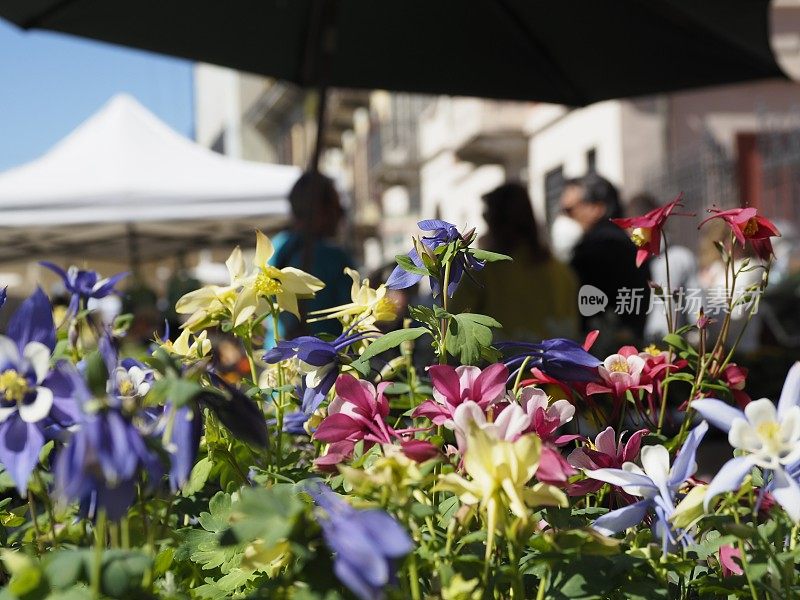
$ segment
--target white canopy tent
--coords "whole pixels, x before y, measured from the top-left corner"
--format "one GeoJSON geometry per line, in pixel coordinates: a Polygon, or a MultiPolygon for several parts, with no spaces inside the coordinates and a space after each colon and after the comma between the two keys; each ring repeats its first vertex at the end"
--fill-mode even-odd
{"type": "Polygon", "coordinates": [[[0,261],[7,262],[53,254],[74,259],[97,258],[138,261],[168,257],[178,251],[251,240],[254,228],[273,229],[285,223],[289,212],[287,194],[301,173],[297,167],[250,162],[222,156],[179,135],[130,96],[118,95],[40,158],[0,174],[0,261]]]}

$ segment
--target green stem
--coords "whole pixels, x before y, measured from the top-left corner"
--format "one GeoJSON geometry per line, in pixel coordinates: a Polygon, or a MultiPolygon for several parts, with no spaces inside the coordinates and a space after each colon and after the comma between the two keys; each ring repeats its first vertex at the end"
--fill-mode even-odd
{"type": "MultiPolygon", "coordinates": [[[[277,366],[278,384],[279,389],[278,396],[274,403],[275,407],[276,418],[275,467],[279,473],[282,466],[282,437],[284,418],[284,393],[282,389],[285,384],[283,367],[280,362],[277,366]]],[[[279,312],[273,307],[271,312],[273,324],[273,333],[276,346],[280,340],[279,327],[279,312]]]]}
{"type": "MultiPolygon", "coordinates": [[[[751,594],[752,600],[758,600],[758,596],[749,572],[749,562],[747,558],[746,549],[742,539],[737,539],[737,543],[741,558],[742,566],[748,585],[751,594]]],[[[736,506],[734,506],[732,511],[735,523],[738,525],[740,521],[736,506]]]]}
{"type": "Polygon", "coordinates": [[[97,521],[95,525],[94,558],[92,568],[92,582],[91,584],[93,597],[98,599],[101,598],[102,559],[106,541],[106,530],[107,520],[105,510],[100,507],[97,517],[97,521]]]}
{"type": "Polygon", "coordinates": [[[528,356],[524,360],[518,372],[512,389],[512,394],[516,395],[521,381],[522,375],[529,362],[532,357],[528,356]]]}
{"type": "Polygon", "coordinates": [[[536,600],[545,600],[545,594],[548,583],[549,576],[549,572],[545,571],[540,580],[537,592],[536,600]]]}
{"type": "Polygon", "coordinates": [[[417,565],[416,554],[412,553],[410,556],[409,565],[409,582],[411,590],[411,595],[413,600],[421,600],[421,595],[420,591],[418,570],[417,565]]]}
{"type": "MultiPolygon", "coordinates": [[[[446,336],[449,325],[449,317],[442,317],[440,324],[440,335],[439,360],[439,364],[446,364],[447,360],[446,336]]],[[[446,313],[448,310],[448,289],[449,285],[452,260],[448,260],[445,265],[441,291],[442,295],[443,308],[446,313]]]]}
{"type": "Polygon", "coordinates": [[[41,490],[43,501],[50,523],[50,530],[52,542],[54,547],[58,546],[56,534],[56,523],[55,514],[52,502],[47,492],[47,489],[38,470],[34,470],[34,478],[41,490]]]}
{"type": "Polygon", "coordinates": [[[34,497],[31,491],[29,489],[27,493],[30,514],[35,536],[36,546],[38,555],[41,555],[43,550],[41,540],[41,533],[39,526],[34,497]]]}

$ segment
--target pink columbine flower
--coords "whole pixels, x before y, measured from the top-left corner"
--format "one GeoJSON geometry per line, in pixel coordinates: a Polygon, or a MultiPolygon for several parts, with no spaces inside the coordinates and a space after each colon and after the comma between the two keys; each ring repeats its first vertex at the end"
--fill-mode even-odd
{"type": "Polygon", "coordinates": [[[749,395],[744,391],[748,374],[748,369],[737,365],[732,362],[725,367],[720,375],[723,384],[727,386],[730,390],[734,400],[738,405],[742,409],[750,403],[751,399],[749,395]]]}
{"type": "MultiPolygon", "coordinates": [[[[616,442],[616,435],[612,427],[608,427],[596,436],[593,447],[585,446],[574,450],[567,458],[568,463],[577,469],[596,470],[602,468],[621,468],[624,462],[633,462],[639,454],[641,439],[649,430],[643,429],[632,434],[624,444],[623,441],[624,431],[619,438],[619,443],[616,442]]],[[[568,493],[573,496],[579,496],[595,492],[605,484],[599,480],[585,479],[569,486],[568,493]]]]}
{"type": "Polygon", "coordinates": [[[722,574],[724,578],[733,575],[742,575],[744,572],[742,566],[733,559],[742,560],[741,552],[728,543],[719,547],[719,559],[722,569],[722,574]]]}
{"type": "Polygon", "coordinates": [[[436,425],[452,424],[454,412],[458,406],[467,401],[474,401],[484,412],[490,406],[503,398],[506,392],[506,382],[508,378],[508,369],[503,363],[495,363],[482,370],[473,366],[461,366],[454,368],[447,365],[437,365],[427,368],[433,387],[433,399],[423,403],[413,412],[413,417],[426,416],[436,425]]]}
{"type": "Polygon", "coordinates": [[[780,233],[774,224],[768,219],[757,214],[757,209],[750,207],[731,209],[722,211],[713,209],[709,211],[715,213],[700,223],[700,227],[710,220],[718,218],[722,219],[727,223],[739,244],[744,247],[746,240],[750,241],[758,257],[764,260],[769,260],[773,253],[770,237],[780,237],[780,233]]]}
{"type": "Polygon", "coordinates": [[[636,348],[629,345],[620,349],[619,353],[608,356],[597,369],[605,385],[591,383],[587,384],[587,395],[610,393],[616,398],[622,398],[628,390],[644,389],[648,392],[652,392],[652,385],[641,382],[643,372],[646,365],[645,361],[639,354],[636,348]]]}
{"type": "Polygon", "coordinates": [[[389,404],[384,395],[384,390],[390,383],[385,382],[378,385],[377,389],[370,382],[357,379],[349,374],[341,374],[335,382],[336,395],[328,407],[328,415],[320,424],[314,433],[314,438],[331,444],[326,455],[317,460],[318,466],[329,466],[337,463],[349,456],[356,442],[363,440],[367,448],[375,444],[389,444],[398,434],[386,424],[385,419],[389,413],[389,404]]]}
{"type": "Polygon", "coordinates": [[[636,265],[640,267],[649,256],[655,256],[660,255],[662,230],[668,218],[676,207],[683,206],[681,202],[683,195],[682,193],[674,200],[641,216],[626,218],[609,219],[615,224],[628,231],[631,239],[637,247],[636,265]]]}

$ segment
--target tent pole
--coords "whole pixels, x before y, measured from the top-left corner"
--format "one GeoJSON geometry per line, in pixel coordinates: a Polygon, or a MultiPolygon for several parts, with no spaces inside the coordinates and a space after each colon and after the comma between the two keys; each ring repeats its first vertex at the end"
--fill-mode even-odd
{"type": "Polygon", "coordinates": [[[138,281],[141,259],[139,249],[138,239],[134,225],[131,223],[126,223],[126,236],[128,244],[128,254],[130,269],[134,279],[138,281]]]}

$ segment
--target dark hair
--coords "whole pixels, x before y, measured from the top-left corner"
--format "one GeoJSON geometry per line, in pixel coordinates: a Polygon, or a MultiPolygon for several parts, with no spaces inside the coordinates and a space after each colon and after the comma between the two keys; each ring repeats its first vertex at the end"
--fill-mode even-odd
{"type": "Polygon", "coordinates": [[[573,186],[581,188],[584,202],[595,204],[604,204],[606,209],[605,218],[618,218],[622,217],[622,207],[618,190],[613,184],[603,177],[596,173],[591,172],[582,177],[567,180],[563,186],[568,187],[573,186]]]}
{"type": "Polygon", "coordinates": [[[514,181],[500,186],[482,197],[486,207],[484,215],[489,228],[488,249],[492,251],[508,254],[521,245],[527,246],[534,261],[543,261],[550,257],[549,249],[543,244],[539,237],[539,233],[528,192],[524,186],[514,181]]]}
{"type": "Polygon", "coordinates": [[[289,199],[291,210],[296,222],[296,227],[303,230],[311,230],[312,234],[315,227],[315,223],[322,208],[330,207],[335,205],[341,209],[339,195],[332,179],[316,171],[308,171],[303,173],[294,185],[289,194],[289,199]]]}

